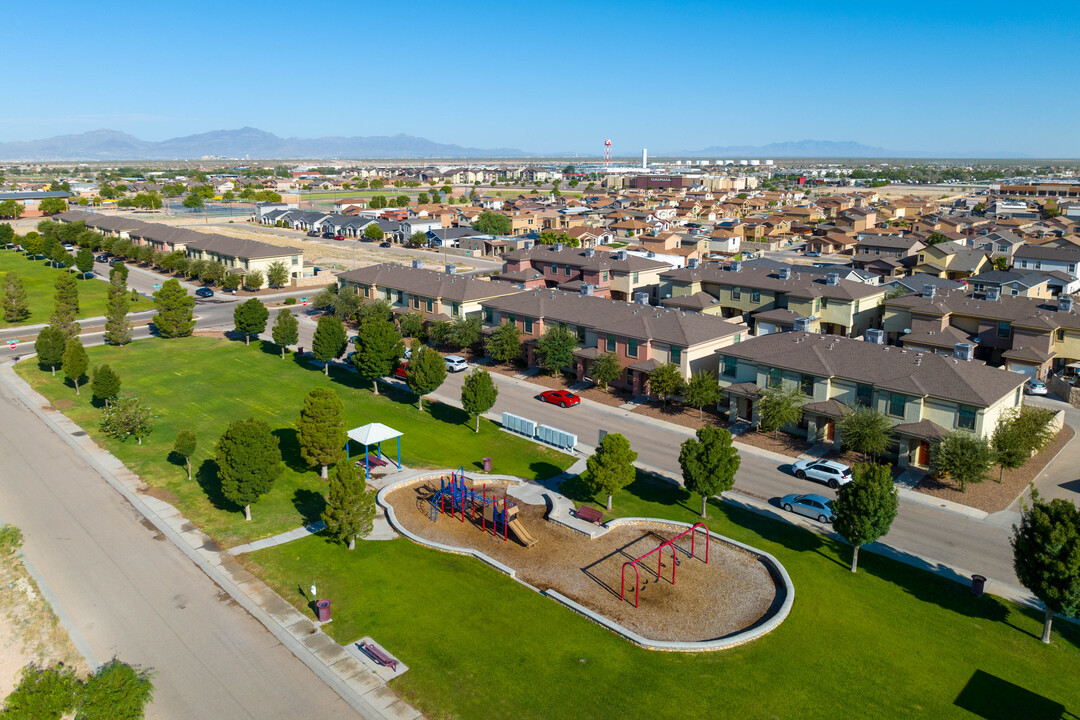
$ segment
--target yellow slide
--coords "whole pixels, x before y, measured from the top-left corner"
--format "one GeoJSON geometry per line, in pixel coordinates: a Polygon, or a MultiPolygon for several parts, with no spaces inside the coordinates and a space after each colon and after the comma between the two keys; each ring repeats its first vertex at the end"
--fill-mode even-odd
{"type": "Polygon", "coordinates": [[[508,524],[509,530],[513,532],[517,539],[527,547],[530,547],[538,542],[537,540],[527,532],[523,525],[517,518],[512,518],[508,524]]]}

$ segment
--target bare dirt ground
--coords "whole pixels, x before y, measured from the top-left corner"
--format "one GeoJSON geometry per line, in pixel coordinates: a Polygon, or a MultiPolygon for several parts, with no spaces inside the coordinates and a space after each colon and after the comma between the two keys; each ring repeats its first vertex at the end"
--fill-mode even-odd
{"type": "Polygon", "coordinates": [[[806,439],[783,432],[777,432],[775,438],[772,433],[762,433],[755,430],[749,430],[735,436],[734,441],[789,456],[794,459],[807,450],[811,445],[806,439]]]}
{"type": "Polygon", "coordinates": [[[1075,431],[1066,424],[1055,438],[1021,468],[1005,471],[1002,480],[998,482],[999,467],[994,466],[980,484],[969,484],[962,493],[957,483],[948,479],[938,479],[928,475],[916,486],[915,490],[936,497],[992,513],[1007,509],[1015,500],[1043,470],[1057,454],[1075,436],[1075,431]]]}
{"type": "Polygon", "coordinates": [[[18,682],[21,669],[28,664],[52,665],[59,662],[74,668],[78,674],[85,675],[87,668],[49,606],[41,597],[37,587],[24,568],[18,557],[13,554],[0,558],[0,698],[6,697],[18,682]]]}
{"type": "MultiPolygon", "coordinates": [[[[709,565],[704,564],[703,534],[698,534],[696,558],[690,558],[690,537],[681,539],[674,586],[671,582],[672,558],[666,552],[660,577],[657,573],[657,554],[640,564],[641,589],[638,609],[634,607],[634,572],[628,567],[626,599],[620,601],[620,579],[623,563],[640,556],[682,531],[660,523],[619,527],[594,540],[545,519],[546,507],[520,504],[519,520],[538,542],[530,548],[523,547],[511,534],[506,542],[492,538],[490,523],[485,534],[479,514],[475,520],[438,514],[436,522],[431,522],[429,497],[436,487],[429,481],[421,481],[390,493],[386,500],[393,506],[399,522],[419,536],[442,543],[476,549],[514,568],[522,580],[541,589],[553,589],[647,638],[664,640],[699,641],[721,638],[746,629],[759,622],[784,600],[765,565],[755,555],[714,539],[709,542],[709,565]]],[[[503,496],[503,489],[488,483],[488,496],[503,496]]]]}

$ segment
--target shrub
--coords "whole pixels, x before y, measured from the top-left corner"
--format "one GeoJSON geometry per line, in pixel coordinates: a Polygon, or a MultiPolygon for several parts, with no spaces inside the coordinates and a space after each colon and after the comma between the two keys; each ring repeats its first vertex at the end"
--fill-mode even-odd
{"type": "Polygon", "coordinates": [[[285,305],[294,305],[297,303],[297,299],[294,297],[288,297],[284,302],[285,305]]]}

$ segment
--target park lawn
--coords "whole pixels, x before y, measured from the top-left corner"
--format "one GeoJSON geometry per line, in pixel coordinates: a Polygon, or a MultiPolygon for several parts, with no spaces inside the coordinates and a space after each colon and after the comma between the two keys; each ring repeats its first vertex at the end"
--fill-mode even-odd
{"type": "MultiPolygon", "coordinates": [[[[106,362],[120,375],[123,393],[137,396],[155,412],[155,429],[139,446],[133,438],[123,442],[103,437],[98,426],[100,415],[87,388],[78,397],[59,373],[55,378],[31,360],[16,366],[21,376],[169,501],[224,548],[276,534],[320,518],[327,484],[301,459],[295,427],[305,394],[316,387],[332,387],[344,400],[348,429],[376,420],[404,432],[401,443],[403,464],[413,467],[454,467],[481,468],[483,456],[493,457],[496,471],[531,478],[544,478],[556,475],[574,462],[572,457],[502,431],[484,419],[477,435],[462,410],[428,400],[423,413],[417,411],[413,394],[396,390],[375,397],[355,373],[337,369],[327,379],[321,369],[290,354],[282,361],[276,346],[254,342],[251,346],[218,339],[191,337],[173,340],[154,338],[137,341],[125,347],[103,346],[87,348],[91,368],[106,362]],[[269,492],[252,505],[252,522],[244,521],[242,511],[222,496],[213,455],[214,445],[230,421],[251,417],[265,420],[279,439],[287,469],[269,492]],[[199,447],[193,460],[194,479],[190,482],[181,466],[170,458],[173,441],[181,428],[195,431],[199,447]]],[[[392,442],[383,446],[384,454],[394,456],[397,446],[392,442]]]]}
{"type": "MultiPolygon", "coordinates": [[[[1058,619],[1051,646],[1040,644],[1041,614],[990,596],[973,598],[964,586],[874,554],[863,553],[858,574],[848,572],[850,548],[804,529],[710,500],[709,528],[773,554],[784,564],[795,586],[795,600],[790,616],[772,633],[745,645],[716,653],[687,654],[644,651],[477,561],[425,548],[405,540],[359,543],[353,553],[319,535],[243,556],[248,565],[298,609],[310,611],[303,589],[313,580],[333,603],[333,622],[322,629],[342,644],[370,635],[411,668],[390,685],[430,717],[481,718],[619,717],[624,718],[971,718],[966,698],[982,698],[982,718],[1060,717],[1061,713],[1037,714],[1033,701],[1063,704],[1070,713],[1080,711],[1080,629],[1058,619]]],[[[698,500],[680,487],[654,482],[633,485],[617,497],[634,514],[687,521],[697,520],[698,500]]]]}
{"type": "MultiPolygon", "coordinates": [[[[24,325],[47,323],[53,312],[56,276],[69,270],[52,268],[46,260],[30,260],[25,254],[11,250],[0,250],[0,285],[7,272],[15,271],[22,281],[27,293],[31,316],[21,323],[7,323],[0,313],[0,329],[24,325]]],[[[109,283],[91,278],[78,280],[80,313],[79,318],[104,316],[109,283]]],[[[152,301],[140,296],[139,300],[132,303],[131,312],[152,309],[152,301]]]]}

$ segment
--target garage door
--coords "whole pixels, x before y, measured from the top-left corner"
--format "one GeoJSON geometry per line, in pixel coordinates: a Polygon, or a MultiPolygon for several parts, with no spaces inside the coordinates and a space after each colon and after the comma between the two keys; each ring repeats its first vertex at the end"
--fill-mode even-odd
{"type": "Polygon", "coordinates": [[[1018,373],[1033,379],[1037,377],[1037,368],[1034,366],[1015,363],[1009,363],[1008,368],[1010,371],[1018,373]]]}

